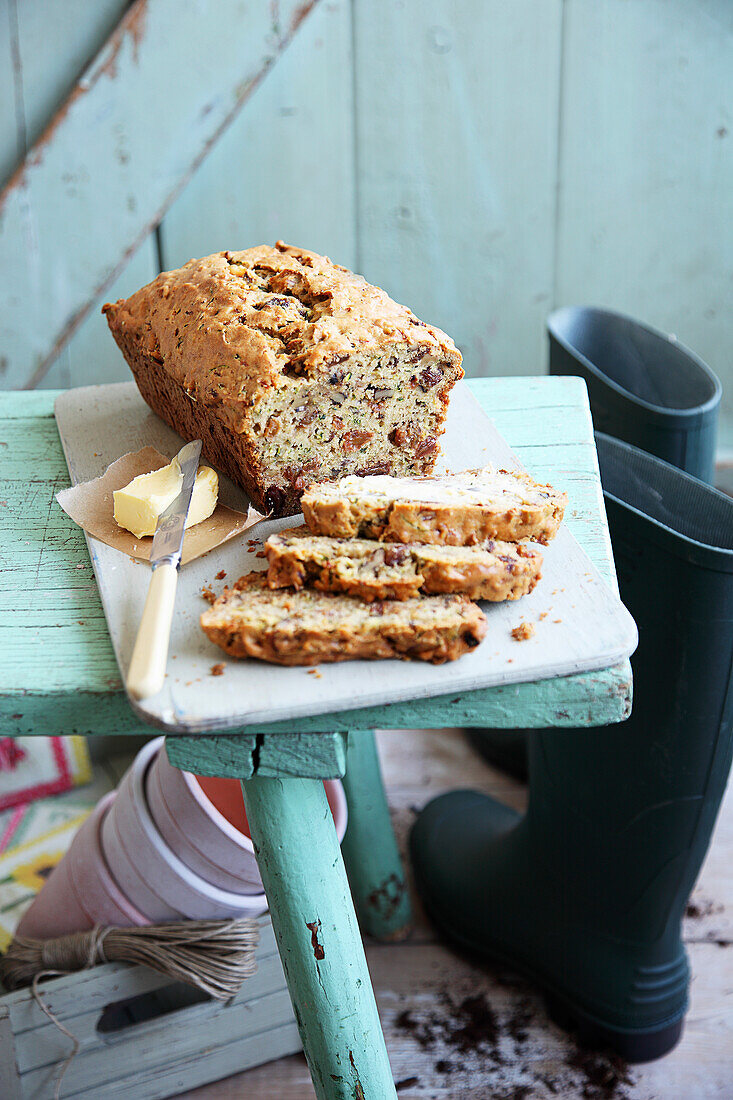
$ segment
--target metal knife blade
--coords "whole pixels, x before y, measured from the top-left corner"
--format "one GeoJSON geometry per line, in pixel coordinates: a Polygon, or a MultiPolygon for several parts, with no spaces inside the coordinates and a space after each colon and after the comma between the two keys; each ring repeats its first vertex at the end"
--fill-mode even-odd
{"type": "Polygon", "coordinates": [[[202,448],[202,440],[195,440],[185,445],[176,456],[183,475],[182,488],[178,495],[159,517],[151,548],[151,566],[154,570],[161,562],[172,562],[177,568],[180,563],[186,518],[188,513],[202,448]]]}

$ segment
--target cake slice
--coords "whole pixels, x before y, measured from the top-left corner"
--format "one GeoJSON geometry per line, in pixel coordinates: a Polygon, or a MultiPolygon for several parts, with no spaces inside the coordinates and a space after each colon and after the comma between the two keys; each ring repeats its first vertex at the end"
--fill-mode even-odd
{"type": "Polygon", "coordinates": [[[459,593],[472,599],[493,601],[515,600],[532,591],[541,575],[542,554],[529,543],[490,542],[477,546],[456,546],[380,543],[367,539],[342,539],[311,534],[306,526],[270,536],[264,545],[269,564],[268,583],[271,588],[310,586],[324,591],[341,592],[367,601],[390,599],[405,600],[418,594],[459,593]]]}
{"type": "Polygon", "coordinates": [[[257,658],[281,665],[311,665],[355,659],[415,658],[438,664],[455,659],[479,645],[486,632],[486,619],[478,606],[462,596],[448,595],[419,597],[398,601],[364,602],[348,596],[311,590],[269,589],[265,573],[253,572],[237,581],[234,587],[226,590],[201,617],[201,626],[210,639],[232,656],[257,658]]]}
{"type": "Polygon", "coordinates": [[[460,353],[445,332],[423,322],[380,289],[323,256],[279,242],[275,245],[217,253],[164,273],[130,297],[103,306],[111,332],[131,368],[141,394],[150,407],[185,439],[202,438],[204,457],[245,489],[260,512],[276,515],[296,514],[303,489],[312,481],[365,473],[426,474],[434,469],[452,386],[463,376],[460,353]]]}
{"type": "Polygon", "coordinates": [[[538,484],[526,473],[486,468],[433,477],[399,478],[390,476],[346,477],[330,483],[311,484],[301,501],[307,526],[315,534],[346,538],[358,536],[388,541],[459,546],[476,545],[491,539],[513,542],[530,538],[546,544],[555,535],[563,517],[568,497],[549,485],[538,484]]]}

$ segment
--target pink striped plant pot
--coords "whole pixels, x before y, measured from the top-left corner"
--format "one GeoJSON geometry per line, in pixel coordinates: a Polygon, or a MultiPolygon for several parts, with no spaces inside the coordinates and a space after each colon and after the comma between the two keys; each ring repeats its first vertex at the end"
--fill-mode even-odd
{"type": "Polygon", "coordinates": [[[267,909],[265,893],[237,893],[221,889],[200,876],[180,859],[162,836],[151,815],[145,795],[145,780],[148,769],[165,740],[161,737],[145,745],[135,759],[120,783],[117,797],[102,829],[102,846],[109,868],[119,885],[150,922],[161,922],[173,920],[257,916],[267,909]]]}
{"type": "Polygon", "coordinates": [[[31,938],[46,939],[91,929],[95,925],[122,927],[141,926],[149,923],[143,914],[124,895],[110,873],[103,856],[100,833],[116,797],[116,791],[104,796],[77,832],[68,851],[53,871],[20,922],[16,934],[31,938]]]}
{"type": "MultiPolygon", "coordinates": [[[[163,746],[148,770],[146,790],[149,809],[160,832],[170,847],[184,863],[203,878],[222,889],[243,893],[262,892],[262,884],[248,827],[240,782],[236,779],[200,777],[171,766],[163,746]]],[[[344,839],[347,823],[347,805],[342,783],[337,780],[327,780],[324,785],[333,816],[339,843],[344,839]]]]}

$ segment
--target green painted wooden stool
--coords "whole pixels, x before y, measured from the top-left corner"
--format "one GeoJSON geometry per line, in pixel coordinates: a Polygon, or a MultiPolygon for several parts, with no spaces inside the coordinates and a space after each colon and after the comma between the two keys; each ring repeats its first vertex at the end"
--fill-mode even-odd
{"type": "MultiPolygon", "coordinates": [[[[399,704],[317,716],[299,721],[297,733],[288,722],[247,728],[236,734],[168,738],[170,760],[197,773],[240,777],[253,838],[288,984],[318,1097],[384,1100],[395,1093],[355,912],[364,932],[383,940],[398,938],[410,928],[410,905],[379,772],[372,728],[596,726],[622,720],[630,709],[631,676],[629,662],[609,670],[399,704]],[[342,776],[350,809],[347,836],[339,852],[321,779],[342,776]]],[[[124,695],[82,533],[54,502],[54,493],[69,481],[53,415],[54,390],[0,394],[0,563],[3,597],[0,613],[0,709],[3,735],[144,734],[124,695]]],[[[568,524],[610,584],[615,580],[585,387],[581,380],[557,378],[475,380],[471,389],[530,471],[569,492],[568,524]]]]}

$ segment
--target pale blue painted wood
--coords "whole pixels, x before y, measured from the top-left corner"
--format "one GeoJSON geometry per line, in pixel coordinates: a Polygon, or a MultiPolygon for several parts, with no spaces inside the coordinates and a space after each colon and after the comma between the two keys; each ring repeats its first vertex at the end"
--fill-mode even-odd
{"type": "Polygon", "coordinates": [[[11,174],[24,150],[22,140],[22,125],[19,134],[18,119],[16,112],[15,79],[17,51],[17,19],[16,10],[17,0],[6,0],[0,9],[0,188],[11,174]]]}
{"type": "Polygon", "coordinates": [[[282,239],[332,256],[335,261],[350,267],[356,263],[351,0],[330,0],[315,9],[278,62],[254,92],[246,108],[224,134],[169,211],[162,224],[163,266],[172,269],[189,259],[221,249],[238,249],[282,239]]]}
{"type": "Polygon", "coordinates": [[[5,385],[37,385],[62,346],[96,298],[120,273],[127,257],[140,245],[221,130],[230,122],[265,71],[272,65],[310,8],[291,0],[245,8],[236,0],[180,5],[171,0],[138,0],[0,196],[0,270],[13,273],[6,287],[0,325],[0,342],[8,362],[5,385]]]}
{"type": "Polygon", "coordinates": [[[5,1100],[22,1100],[21,1082],[15,1058],[12,1025],[9,1012],[6,1006],[0,1005],[0,1067],[2,1067],[3,1085],[5,1100]]]}
{"type": "Polygon", "coordinates": [[[257,738],[254,734],[240,733],[232,735],[182,736],[169,736],[166,740],[166,751],[171,764],[185,771],[193,771],[198,775],[247,779],[255,774],[266,777],[285,776],[297,776],[303,778],[341,778],[346,772],[346,735],[340,732],[324,733],[306,733],[289,731],[270,738],[257,738]]]}
{"type": "Polygon", "coordinates": [[[410,933],[413,918],[408,886],[389,812],[373,730],[352,730],[348,737],[347,765],[343,780],[348,806],[348,820],[347,831],[341,846],[351,891],[362,931],[379,940],[389,942],[403,939],[410,933]]]}
{"type": "Polygon", "coordinates": [[[86,0],[65,0],[55,13],[47,0],[6,0],[5,5],[17,12],[19,74],[22,81],[22,100],[27,148],[38,139],[58,108],[110,36],[130,5],[130,0],[96,0],[92,5],[86,0]]]}
{"type": "MultiPolygon", "coordinates": [[[[129,0],[99,0],[91,8],[85,0],[69,0],[64,5],[64,17],[53,22],[53,33],[49,33],[49,7],[46,0],[7,0],[5,18],[0,20],[0,48],[3,57],[8,46],[8,66],[3,65],[0,75],[0,178],[3,182],[52,118],[60,102],[69,94],[80,75],[99,51],[129,6],[129,0]],[[7,121],[11,121],[18,140],[12,146],[5,139],[7,121]]],[[[44,387],[53,388],[83,383],[93,369],[96,381],[112,381],[122,374],[121,357],[107,338],[100,340],[103,320],[92,315],[57,357],[44,380],[44,387]]],[[[128,293],[157,273],[157,253],[152,238],[142,246],[118,281],[120,293],[128,293]]]]}
{"type": "Polygon", "coordinates": [[[242,782],[245,806],[279,951],[305,1053],[318,1100],[394,1100],[396,1093],[341,853],[322,782],[312,779],[255,777],[242,782]]]}
{"type": "MultiPolygon", "coordinates": [[[[301,1046],[269,918],[260,919],[261,940],[257,950],[257,970],[227,1004],[212,1001],[176,1006],[176,988],[169,979],[145,967],[111,963],[43,982],[43,1003],[79,1040],[80,1048],[64,1076],[59,1096],[76,1099],[157,1100],[299,1050],[301,1046]],[[155,991],[171,1009],[169,1013],[133,1024],[111,1035],[96,1030],[102,1013],[108,1004],[155,991]]],[[[70,1040],[50,1021],[28,988],[8,994],[0,993],[0,1093],[4,1099],[33,1100],[53,1096],[53,1084],[70,1052],[70,1040]]]]}
{"type": "MultiPolygon", "coordinates": [[[[16,110],[16,88],[18,68],[18,45],[17,0],[7,0],[0,8],[0,187],[4,184],[25,152],[24,120],[22,109],[16,110]]],[[[9,358],[0,342],[0,386],[5,389],[9,358]]],[[[0,290],[4,296],[8,272],[0,272],[0,290]]],[[[15,265],[23,264],[23,257],[21,253],[13,259],[15,265]]],[[[65,380],[60,380],[59,385],[67,384],[65,380]]],[[[0,316],[3,307],[0,303],[0,316]]]]}
{"type": "MultiPolygon", "coordinates": [[[[78,386],[130,380],[129,367],[110,334],[106,320],[100,311],[104,302],[128,296],[153,279],[159,272],[156,238],[153,231],[130,259],[123,271],[102,296],[92,305],[89,315],[71,338],[65,352],[68,357],[70,386],[78,386]]],[[[53,386],[50,377],[45,377],[42,384],[44,388],[53,386]]]]}
{"type": "Polygon", "coordinates": [[[459,4],[446,0],[406,0],[398,5],[388,0],[356,0],[357,158],[359,209],[359,265],[364,274],[424,318],[448,330],[464,353],[467,374],[524,375],[540,371],[544,358],[543,321],[551,305],[557,114],[561,45],[561,0],[496,0],[459,4]]]}
{"type": "MultiPolygon", "coordinates": [[[[200,1036],[191,1033],[196,1027],[218,1017],[219,1029],[218,1039],[223,1044],[241,1035],[242,1020],[227,1019],[226,1013],[217,1012],[222,1006],[209,1001],[192,1010],[187,1020],[187,1028],[181,1028],[178,1043],[171,1043],[167,1021],[159,1019],[148,1023],[149,1032],[146,1036],[147,1049],[135,1069],[141,1070],[151,1065],[160,1064],[161,1054],[156,1056],[154,1038],[160,1040],[162,1034],[167,1041],[166,1062],[172,1062],[200,1049],[200,1036]]],[[[264,1010],[253,1024],[261,1031],[269,1024],[287,1022],[289,1015],[285,979],[273,940],[273,952],[266,956],[257,951],[255,971],[244,983],[234,1001],[242,1005],[255,999],[264,1010]],[[265,998],[275,1010],[275,1020],[269,1019],[266,1005],[261,1004],[265,998]]],[[[62,1059],[68,1043],[55,1025],[46,1020],[38,1026],[22,1032],[15,1026],[18,1067],[22,1073],[46,1067],[62,1059]]],[[[104,1040],[93,1035],[104,1006],[94,1007],[86,1001],[87,989],[71,983],[70,993],[76,992],[73,1014],[64,1019],[65,1026],[82,1034],[87,1040],[86,1046],[99,1051],[96,1061],[98,1078],[104,1071],[104,1040]]],[[[137,992],[145,992],[152,988],[163,990],[170,984],[170,979],[152,985],[145,970],[127,975],[126,986],[137,992]]],[[[110,994],[109,981],[114,976],[108,973],[107,982],[101,974],[98,987],[110,994]]],[[[17,1014],[11,1006],[11,1017],[15,1025],[17,1014]]],[[[89,1080],[89,1065],[85,1071],[89,1080]]]]}
{"type": "MultiPolygon", "coordinates": [[[[53,34],[49,33],[49,9],[47,0],[12,0],[8,7],[9,19],[17,19],[17,45],[14,53],[17,63],[14,67],[14,95],[9,104],[0,103],[0,119],[9,113],[17,114],[26,145],[36,141],[62,101],[72,89],[76,81],[105,43],[129,5],[129,0],[100,0],[91,7],[86,0],[65,0],[63,18],[53,23],[53,34]]],[[[130,260],[121,275],[93,306],[88,317],[58,356],[43,381],[44,388],[66,387],[126,379],[129,373],[126,363],[108,333],[108,327],[100,311],[104,301],[130,294],[158,273],[156,238],[152,233],[130,260]]]]}
{"type": "Polygon", "coordinates": [[[724,379],[722,442],[733,447],[733,146],[733,5],[727,0],[566,0],[555,304],[593,304],[619,309],[675,335],[705,359],[724,379]]]}

